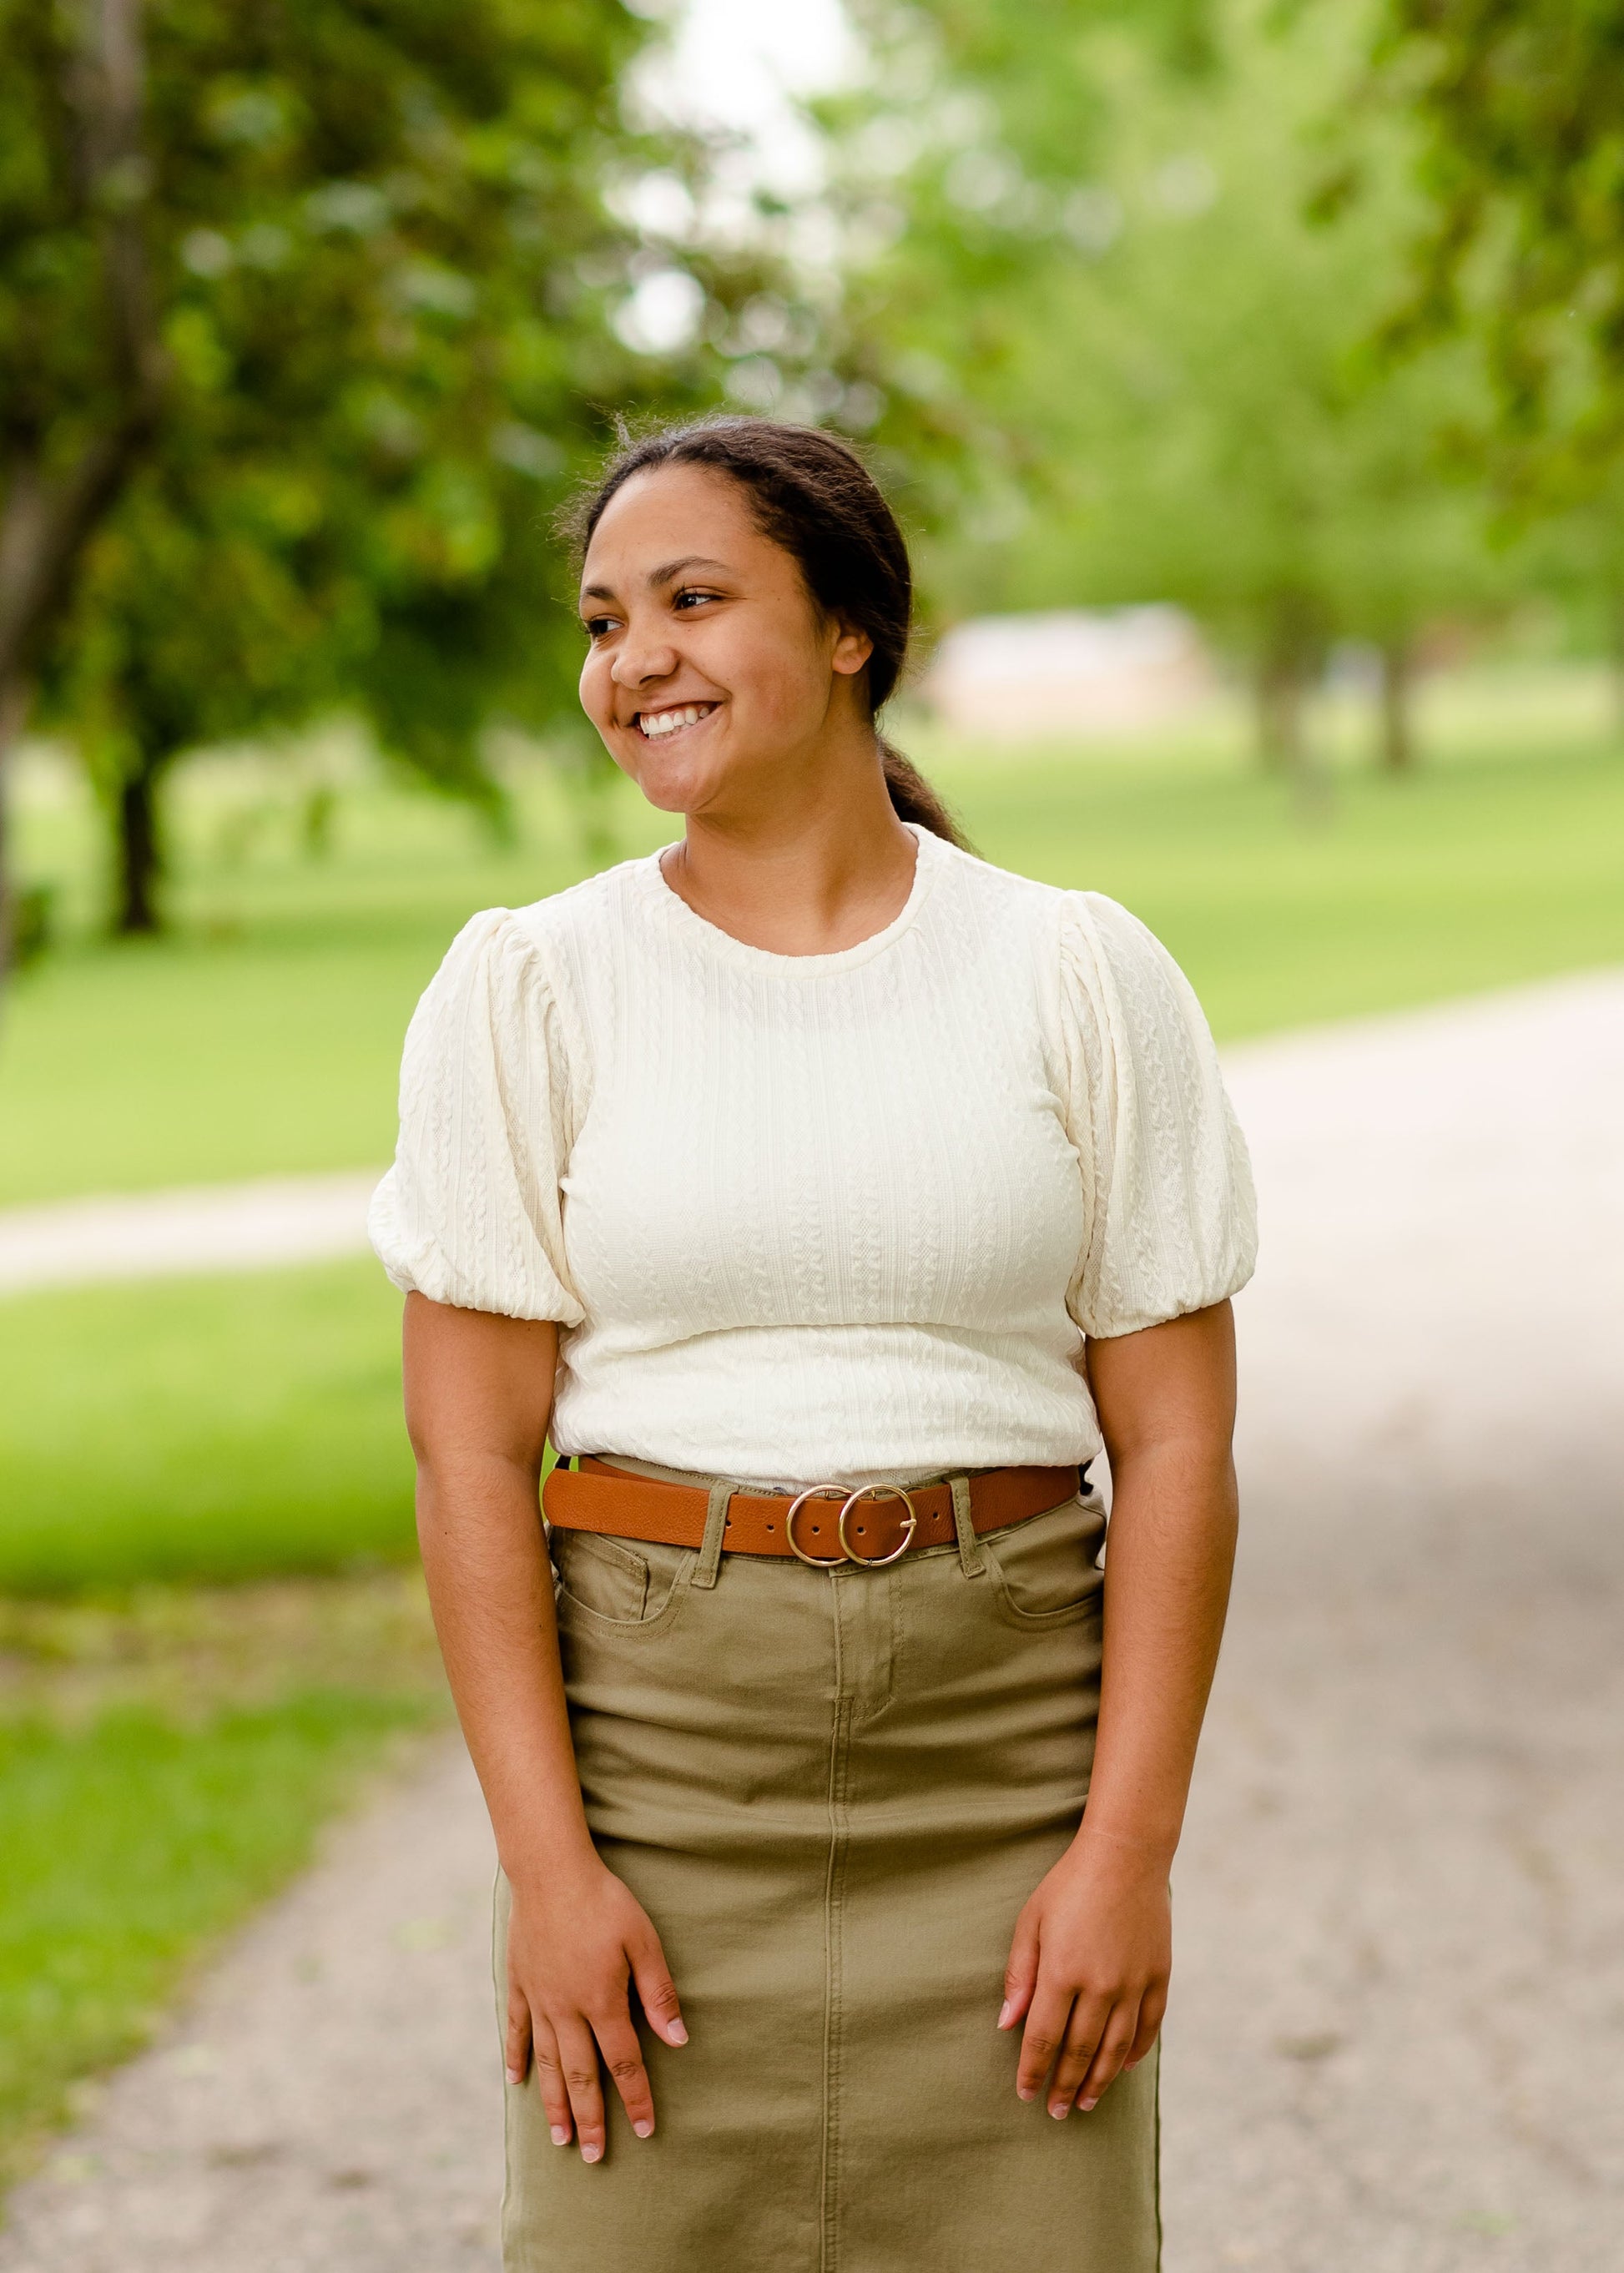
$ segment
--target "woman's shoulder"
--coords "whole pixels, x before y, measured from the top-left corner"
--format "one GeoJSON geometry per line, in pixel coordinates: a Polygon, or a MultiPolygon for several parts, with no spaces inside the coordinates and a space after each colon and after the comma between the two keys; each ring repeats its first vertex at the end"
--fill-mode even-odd
{"type": "Polygon", "coordinates": [[[983,915],[1027,928],[1044,951],[1057,954],[1063,964],[1082,958],[1164,952],[1147,926],[1123,904],[1096,889],[1055,885],[996,865],[971,851],[943,843],[941,850],[944,872],[951,880],[950,889],[977,904],[983,915]]]}
{"type": "Polygon", "coordinates": [[[606,934],[622,927],[637,887],[637,872],[649,866],[646,859],[626,861],[523,905],[486,907],[470,917],[447,947],[440,969],[442,981],[477,972],[485,984],[499,991],[539,985],[554,990],[570,985],[573,974],[601,964],[606,934]]]}
{"type": "Polygon", "coordinates": [[[641,856],[603,869],[564,889],[515,909],[490,911],[491,915],[502,918],[515,939],[542,950],[568,951],[599,939],[605,929],[623,926],[632,904],[646,886],[649,856],[641,856]]]}

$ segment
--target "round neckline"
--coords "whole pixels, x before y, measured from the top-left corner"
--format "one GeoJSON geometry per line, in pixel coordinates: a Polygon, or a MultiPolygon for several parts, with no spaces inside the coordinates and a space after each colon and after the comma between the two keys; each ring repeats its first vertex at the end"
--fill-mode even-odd
{"type": "Polygon", "coordinates": [[[880,930],[845,949],[808,955],[786,954],[746,942],[701,915],[669,885],[661,865],[665,846],[640,864],[645,889],[665,906],[667,921],[680,933],[685,931],[716,952],[741,964],[793,975],[822,976],[857,965],[883,952],[914,925],[934,880],[938,855],[946,849],[941,839],[914,822],[903,823],[916,841],[915,868],[907,896],[898,912],[880,930]]]}

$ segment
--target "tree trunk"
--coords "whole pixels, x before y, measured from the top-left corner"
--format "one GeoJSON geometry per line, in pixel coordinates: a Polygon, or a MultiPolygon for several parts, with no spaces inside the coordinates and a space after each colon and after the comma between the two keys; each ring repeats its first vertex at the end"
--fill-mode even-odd
{"type": "Polygon", "coordinates": [[[32,672],[49,633],[71,601],[76,573],[91,537],[118,501],[158,424],[169,369],[150,290],[144,230],[151,180],[142,143],[145,67],[141,0],[95,0],[79,11],[79,42],[71,53],[63,98],[75,126],[76,154],[100,265],[107,363],[116,402],[109,420],[64,465],[48,434],[22,424],[9,432],[0,484],[0,698],[19,675],[32,672]]]}
{"type": "Polygon", "coordinates": [[[1383,642],[1380,649],[1380,755],[1385,770],[1396,775],[1409,774],[1416,761],[1411,700],[1414,680],[1414,654],[1410,641],[1401,636],[1383,642]]]}
{"type": "Polygon", "coordinates": [[[162,928],[158,894],[163,871],[156,811],[156,769],[144,768],[120,784],[116,810],[117,835],[117,900],[112,926],[120,936],[151,935],[162,928]]]}
{"type": "Polygon", "coordinates": [[[1292,775],[1301,769],[1307,754],[1306,711],[1308,679],[1303,656],[1294,650],[1281,649],[1267,651],[1259,664],[1254,686],[1259,754],[1266,770],[1292,775]]]}

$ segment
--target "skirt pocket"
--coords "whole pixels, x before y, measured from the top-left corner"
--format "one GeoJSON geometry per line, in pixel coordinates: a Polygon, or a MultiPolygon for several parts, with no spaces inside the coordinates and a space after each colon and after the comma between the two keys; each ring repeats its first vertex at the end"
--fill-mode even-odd
{"type": "Polygon", "coordinates": [[[1000,1608],[1011,1623],[1024,1628],[1043,1628],[1082,1618],[1097,1609],[1104,1580],[1099,1557],[1107,1530],[1103,1502],[1094,1495],[1075,1497],[1056,1508],[982,1539],[996,1584],[1000,1608]]]}
{"type": "Polygon", "coordinates": [[[592,1624],[631,1629],[660,1624],[679,1598],[696,1559],[689,1550],[658,1545],[642,1546],[612,1536],[555,1527],[549,1533],[549,1545],[556,1579],[558,1607],[561,1615],[584,1614],[592,1624]]]}

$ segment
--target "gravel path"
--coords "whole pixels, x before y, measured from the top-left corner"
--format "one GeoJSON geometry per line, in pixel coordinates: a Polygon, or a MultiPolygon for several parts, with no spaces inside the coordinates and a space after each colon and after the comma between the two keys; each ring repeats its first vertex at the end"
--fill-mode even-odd
{"type": "MultiPolygon", "coordinates": [[[[1237,1601],[1177,1879],[1181,1971],[1166,2060],[1168,2273],[1618,2273],[1624,2216],[1624,1817],[1617,1760],[1624,1698],[1624,975],[1605,975],[1233,1052],[1229,1069],[1265,1193],[1266,1262],[1243,1304],[1246,1528],[1237,1601]]],[[[464,1761],[443,1751],[417,1780],[335,1833],[325,1861],[247,1933],[156,2049],[120,2074],[41,2175],[15,2195],[0,2273],[492,2273],[500,2152],[485,1936],[491,1844],[464,1761]]]]}
{"type": "Polygon", "coordinates": [[[381,1171],[368,1170],[169,1190],[143,1195],[109,1195],[0,1211],[0,1295],[41,1287],[188,1272],[232,1272],[364,1252],[367,1204],[381,1171]]]}

